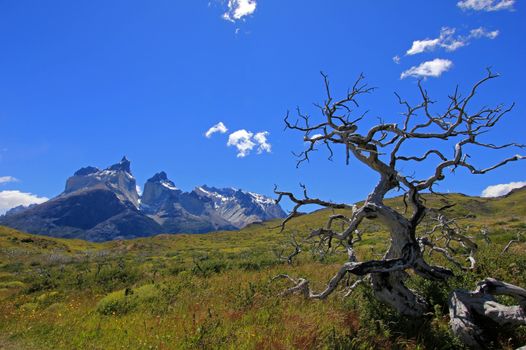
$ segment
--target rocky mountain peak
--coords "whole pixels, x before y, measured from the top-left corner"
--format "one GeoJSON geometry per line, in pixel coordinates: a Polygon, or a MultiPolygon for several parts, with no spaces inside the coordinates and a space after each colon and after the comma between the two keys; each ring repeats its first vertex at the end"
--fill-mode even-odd
{"type": "Polygon", "coordinates": [[[168,202],[173,201],[175,197],[181,192],[170,179],[169,181],[167,174],[163,171],[161,171],[153,176],[145,182],[143,193],[141,199],[141,203],[145,209],[151,210],[155,208],[160,208],[168,202]]]}
{"type": "Polygon", "coordinates": [[[164,188],[164,190],[176,191],[178,189],[172,181],[168,179],[168,178],[167,174],[163,171],[160,172],[155,174],[155,175],[146,181],[145,188],[149,184],[155,184],[159,185],[164,188]]]}
{"type": "Polygon", "coordinates": [[[169,181],[167,176],[166,172],[162,171],[157,173],[149,179],[146,181],[150,182],[154,182],[169,181]]]}
{"type": "Polygon", "coordinates": [[[74,176],[84,176],[95,173],[100,171],[101,170],[95,167],[89,166],[87,167],[85,167],[78,170],[74,173],[74,176]]]}
{"type": "Polygon", "coordinates": [[[107,170],[119,171],[123,171],[131,174],[130,164],[131,164],[129,160],[124,156],[119,163],[114,164],[107,168],[107,170]]]}
{"type": "Polygon", "coordinates": [[[218,197],[216,196],[224,196],[228,197],[232,196],[237,192],[241,190],[239,190],[231,187],[225,188],[218,188],[211,186],[206,185],[202,185],[195,188],[194,191],[201,195],[218,197]]]}
{"type": "Polygon", "coordinates": [[[130,171],[130,161],[124,156],[121,161],[103,170],[92,166],[82,168],[75,172],[73,176],[67,179],[64,194],[68,194],[76,191],[95,188],[105,188],[115,193],[119,199],[125,202],[129,202],[135,207],[139,207],[139,197],[136,188],[136,182],[130,171]]]}
{"type": "Polygon", "coordinates": [[[206,198],[212,201],[215,212],[234,226],[240,228],[254,222],[277,218],[285,217],[286,215],[282,209],[273,199],[253,192],[249,192],[234,188],[218,188],[205,185],[194,188],[194,192],[197,196],[206,198]]]}

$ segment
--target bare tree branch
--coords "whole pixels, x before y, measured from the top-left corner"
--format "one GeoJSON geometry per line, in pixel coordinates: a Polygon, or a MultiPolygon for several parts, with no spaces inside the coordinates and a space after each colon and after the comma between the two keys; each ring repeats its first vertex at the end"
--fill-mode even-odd
{"type": "Polygon", "coordinates": [[[522,233],[518,232],[516,238],[517,239],[514,239],[510,240],[504,248],[501,253],[501,255],[507,252],[511,246],[512,244],[516,243],[520,243],[523,239],[522,233]]]}

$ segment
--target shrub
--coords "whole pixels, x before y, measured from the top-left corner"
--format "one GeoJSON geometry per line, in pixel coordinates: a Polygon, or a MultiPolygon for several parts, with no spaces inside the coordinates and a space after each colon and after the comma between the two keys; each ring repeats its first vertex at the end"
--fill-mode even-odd
{"type": "Polygon", "coordinates": [[[0,288],[22,288],[26,285],[23,282],[19,281],[9,281],[7,282],[0,282],[0,288]]]}
{"type": "Polygon", "coordinates": [[[37,310],[38,306],[38,304],[36,303],[26,303],[22,305],[21,304],[20,309],[26,312],[31,312],[37,310]]]}
{"type": "Polygon", "coordinates": [[[62,298],[59,292],[55,291],[45,293],[37,297],[36,300],[37,301],[39,305],[44,307],[55,303],[61,300],[62,298]]]}
{"type": "Polygon", "coordinates": [[[157,285],[149,284],[135,289],[128,288],[111,293],[102,298],[97,305],[97,310],[100,314],[107,315],[123,315],[140,307],[151,304],[160,299],[161,293],[157,285]]]}
{"type": "Polygon", "coordinates": [[[25,291],[28,294],[40,291],[46,290],[50,290],[57,287],[59,279],[57,275],[53,270],[45,268],[38,268],[33,271],[31,276],[27,280],[28,284],[29,284],[25,291]]]}
{"type": "Polygon", "coordinates": [[[101,267],[96,271],[94,279],[96,284],[106,291],[114,290],[135,283],[141,277],[138,268],[128,263],[122,259],[120,259],[115,263],[108,264],[101,267]]]}
{"type": "Polygon", "coordinates": [[[195,275],[209,276],[212,274],[221,272],[228,269],[228,265],[226,262],[218,260],[204,260],[200,261],[194,260],[194,266],[192,269],[192,273],[195,275]]]}

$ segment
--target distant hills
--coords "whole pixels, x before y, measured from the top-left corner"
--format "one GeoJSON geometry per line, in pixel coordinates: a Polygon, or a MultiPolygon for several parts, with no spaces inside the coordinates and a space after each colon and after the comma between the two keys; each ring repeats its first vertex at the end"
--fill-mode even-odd
{"type": "Polygon", "coordinates": [[[120,162],[102,170],[91,166],[79,169],[67,180],[64,192],[43,204],[15,208],[0,217],[0,225],[11,227],[25,232],[63,238],[77,238],[93,241],[102,241],[150,236],[161,233],[202,233],[219,230],[232,230],[242,228],[252,223],[283,217],[287,214],[271,199],[259,194],[231,188],[221,189],[204,185],[196,188],[190,192],[185,192],[177,188],[164,172],[157,173],[146,182],[142,196],[137,193],[136,181],[131,172],[129,161],[124,157],[120,162]]]}

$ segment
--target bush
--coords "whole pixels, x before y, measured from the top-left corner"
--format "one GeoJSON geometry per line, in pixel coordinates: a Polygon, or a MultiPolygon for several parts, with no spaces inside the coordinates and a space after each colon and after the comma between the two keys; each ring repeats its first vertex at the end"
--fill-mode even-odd
{"type": "Polygon", "coordinates": [[[137,282],[141,276],[140,275],[138,268],[128,263],[122,259],[117,260],[119,261],[104,265],[97,269],[94,278],[96,284],[106,291],[114,290],[137,282]]]}
{"type": "Polygon", "coordinates": [[[40,306],[44,307],[55,303],[63,299],[60,294],[60,293],[56,291],[52,291],[52,292],[45,293],[37,297],[36,300],[40,306]]]}
{"type": "Polygon", "coordinates": [[[28,294],[45,290],[50,290],[56,288],[60,279],[57,274],[53,270],[45,268],[38,268],[33,271],[32,275],[28,277],[27,283],[29,284],[25,291],[28,294]]]}
{"type": "Polygon", "coordinates": [[[194,267],[192,268],[192,272],[194,275],[209,276],[215,273],[219,273],[228,269],[228,265],[226,262],[218,260],[204,260],[200,261],[194,260],[194,267]]]}
{"type": "Polygon", "coordinates": [[[32,312],[38,309],[38,304],[36,303],[26,303],[22,305],[21,304],[20,309],[26,312],[32,312]]]}
{"type": "Polygon", "coordinates": [[[135,289],[128,288],[111,293],[102,298],[97,305],[97,310],[100,314],[107,315],[123,315],[140,307],[145,305],[149,305],[160,299],[161,293],[157,285],[149,284],[135,289]]]}
{"type": "Polygon", "coordinates": [[[26,285],[23,282],[19,281],[10,281],[6,282],[0,282],[0,288],[7,288],[5,289],[12,288],[22,288],[26,285]]]}

